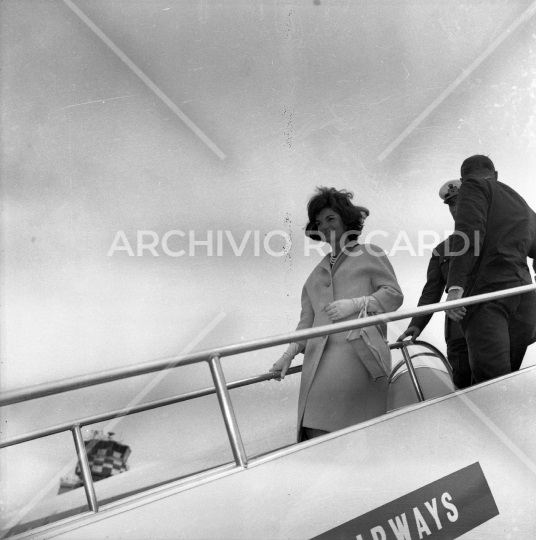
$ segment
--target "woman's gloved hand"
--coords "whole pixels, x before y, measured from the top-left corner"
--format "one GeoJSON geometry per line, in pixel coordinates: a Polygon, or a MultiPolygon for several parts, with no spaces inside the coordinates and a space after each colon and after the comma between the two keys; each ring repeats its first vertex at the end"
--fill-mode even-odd
{"type": "Polygon", "coordinates": [[[356,313],[361,311],[365,301],[365,297],[360,297],[360,298],[336,300],[327,305],[324,310],[332,321],[338,321],[356,313]]]}
{"type": "Polygon", "coordinates": [[[275,374],[274,379],[280,381],[284,378],[295,356],[299,353],[300,349],[300,345],[297,343],[291,343],[287,349],[283,354],[279,360],[275,363],[269,371],[275,374]]]}

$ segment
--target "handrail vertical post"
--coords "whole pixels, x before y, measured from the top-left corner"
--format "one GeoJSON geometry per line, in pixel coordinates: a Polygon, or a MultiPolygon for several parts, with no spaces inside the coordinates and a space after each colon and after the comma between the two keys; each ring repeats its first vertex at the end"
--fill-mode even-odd
{"type": "Polygon", "coordinates": [[[410,375],[411,380],[419,400],[421,402],[425,401],[423,393],[416,375],[415,369],[412,362],[411,358],[407,350],[406,343],[402,342],[401,350],[407,367],[410,375]]]}
{"type": "Polygon", "coordinates": [[[215,387],[232,450],[235,462],[238,466],[247,467],[247,457],[239,430],[238,425],[223,372],[219,356],[215,355],[209,359],[209,364],[215,387]]]}
{"type": "Polygon", "coordinates": [[[88,461],[85,444],[84,442],[79,424],[75,424],[71,429],[81,470],[83,481],[89,508],[92,512],[98,512],[98,505],[91,473],[88,461]]]}

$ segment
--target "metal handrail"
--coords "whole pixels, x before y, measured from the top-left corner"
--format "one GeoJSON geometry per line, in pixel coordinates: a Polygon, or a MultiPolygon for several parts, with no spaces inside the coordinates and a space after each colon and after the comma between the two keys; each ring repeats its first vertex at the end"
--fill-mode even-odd
{"type": "Polygon", "coordinates": [[[437,312],[487,301],[536,291],[536,285],[527,285],[518,287],[474,296],[452,301],[439,303],[347,321],[289,333],[216,348],[162,359],[140,364],[108,370],[99,373],[75,377],[52,383],[48,383],[9,391],[0,396],[0,407],[29,400],[114,381],[149,373],[202,362],[209,362],[211,358],[229,356],[262,349],[297,341],[301,341],[373,325],[437,312]]]}
{"type": "MultiPolygon", "coordinates": [[[[82,428],[94,424],[170,405],[216,394],[216,388],[213,386],[132,406],[93,415],[79,419],[70,421],[19,435],[0,439],[0,449],[22,443],[67,431],[72,430],[74,425],[78,425],[82,428]]],[[[277,376],[270,372],[226,383],[227,389],[231,390],[271,380],[277,376]]],[[[423,346],[433,351],[432,356],[440,358],[451,374],[451,368],[444,356],[438,349],[426,342],[418,340],[414,341],[396,342],[389,344],[390,350],[399,349],[407,345],[423,346]]],[[[302,365],[297,365],[289,368],[286,374],[288,376],[302,372],[302,365]]],[[[407,365],[407,360],[403,359],[392,370],[390,378],[395,374],[402,365],[407,365]]],[[[411,360],[418,355],[410,355],[411,360]]]]}
{"type": "MultiPolygon", "coordinates": [[[[92,415],[81,419],[73,420],[31,432],[6,438],[0,440],[0,449],[22,443],[71,430],[75,424],[82,427],[162,407],[216,394],[216,388],[213,386],[132,406],[92,415]]],[[[270,372],[226,383],[227,389],[231,390],[271,380],[277,376],[270,372]]],[[[413,341],[396,342],[389,344],[390,350],[399,349],[407,345],[423,346],[433,351],[433,355],[441,359],[451,374],[451,368],[444,356],[439,350],[427,342],[417,340],[413,341]]],[[[302,372],[302,365],[289,367],[287,376],[302,372]]],[[[407,360],[403,359],[392,369],[391,378],[402,365],[407,365],[407,360]]],[[[416,355],[411,355],[412,360],[416,355]]]]}
{"type": "MultiPolygon", "coordinates": [[[[0,439],[0,449],[22,443],[67,431],[72,429],[73,425],[77,424],[82,427],[158,408],[211,395],[216,394],[216,389],[214,386],[170,397],[155,400],[137,405],[93,415],[81,419],[73,420],[31,432],[2,439],[0,439]]],[[[276,375],[273,373],[263,373],[263,374],[227,383],[228,390],[239,388],[258,383],[274,379],[276,375]]],[[[300,365],[289,368],[287,375],[297,374],[301,372],[303,366],[300,365]]]]}

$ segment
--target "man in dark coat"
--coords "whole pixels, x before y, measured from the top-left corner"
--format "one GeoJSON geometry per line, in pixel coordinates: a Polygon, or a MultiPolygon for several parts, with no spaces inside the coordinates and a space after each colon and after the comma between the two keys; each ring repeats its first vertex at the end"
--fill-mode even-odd
{"type": "MultiPolygon", "coordinates": [[[[453,234],[434,248],[427,270],[427,281],[422,291],[418,306],[427,305],[440,302],[446,287],[452,248],[453,234]]],[[[453,372],[453,381],[458,390],[471,385],[471,372],[466,341],[462,331],[458,323],[448,317],[445,317],[445,340],[447,344],[447,357],[453,372]]],[[[439,196],[448,207],[454,219],[455,218],[459,188],[461,184],[460,180],[453,180],[445,183],[439,191],[439,196]]],[[[433,314],[429,314],[412,318],[407,329],[397,340],[401,341],[408,337],[413,341],[420,335],[429,322],[433,314]]]]}
{"type": "MultiPolygon", "coordinates": [[[[498,176],[492,161],[486,156],[476,155],[464,160],[461,169],[461,180],[455,224],[455,235],[447,283],[448,301],[479,294],[511,288],[533,283],[527,264],[527,257],[536,258],[536,215],[521,196],[513,189],[497,180],[498,176]]],[[[532,338],[536,324],[536,293],[530,292],[470,306],[448,310],[447,315],[455,321],[459,321],[468,343],[470,363],[474,382],[479,383],[518,370],[523,359],[526,349],[532,338]]]]}

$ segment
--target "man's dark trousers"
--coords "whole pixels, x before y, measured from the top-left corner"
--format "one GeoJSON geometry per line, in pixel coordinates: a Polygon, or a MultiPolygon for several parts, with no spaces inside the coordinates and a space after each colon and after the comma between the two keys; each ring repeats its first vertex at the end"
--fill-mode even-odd
{"type": "Polygon", "coordinates": [[[462,389],[471,386],[472,380],[467,343],[465,338],[461,338],[447,341],[447,355],[448,361],[451,366],[453,373],[453,383],[458,389],[462,389]]]}
{"type": "MultiPolygon", "coordinates": [[[[527,293],[522,295],[512,296],[496,300],[468,306],[466,315],[460,323],[465,335],[469,351],[469,359],[474,383],[478,383],[516,371],[520,368],[527,346],[531,343],[535,325],[524,322],[527,312],[534,308],[535,302],[533,297],[534,293],[527,293]]],[[[505,288],[519,286],[518,282],[505,288]]]]}

